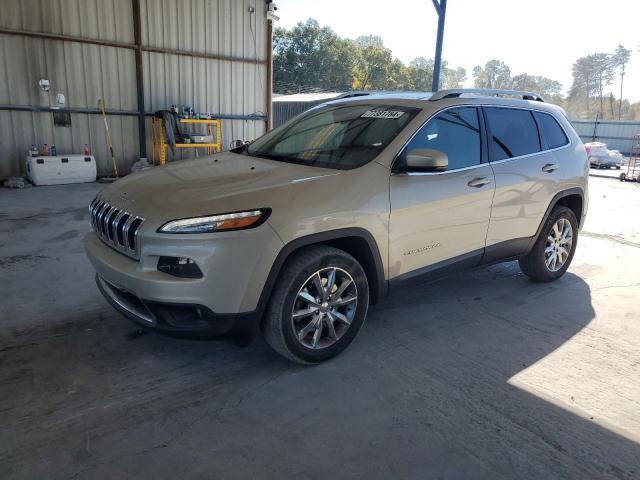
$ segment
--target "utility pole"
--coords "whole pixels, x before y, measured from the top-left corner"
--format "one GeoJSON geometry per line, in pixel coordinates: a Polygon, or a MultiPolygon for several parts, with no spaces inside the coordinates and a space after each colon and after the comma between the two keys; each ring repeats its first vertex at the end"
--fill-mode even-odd
{"type": "Polygon", "coordinates": [[[438,16],[438,21],[436,45],[434,64],[432,91],[435,92],[439,89],[441,65],[442,48],[444,31],[445,16],[446,12],[447,0],[432,0],[435,9],[438,16]]]}

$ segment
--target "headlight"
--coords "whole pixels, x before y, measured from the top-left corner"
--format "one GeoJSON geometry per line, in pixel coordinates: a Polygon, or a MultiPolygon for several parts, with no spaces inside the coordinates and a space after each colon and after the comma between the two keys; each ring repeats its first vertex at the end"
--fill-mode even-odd
{"type": "Polygon", "coordinates": [[[270,209],[258,209],[256,210],[237,212],[208,216],[190,218],[171,221],[159,228],[157,232],[166,233],[184,233],[188,234],[195,233],[208,233],[222,231],[229,231],[254,228],[265,222],[271,211],[270,209]]]}

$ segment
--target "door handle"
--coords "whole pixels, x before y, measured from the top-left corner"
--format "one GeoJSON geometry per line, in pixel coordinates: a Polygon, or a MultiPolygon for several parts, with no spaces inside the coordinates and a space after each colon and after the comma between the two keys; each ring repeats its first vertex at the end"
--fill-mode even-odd
{"type": "Polygon", "coordinates": [[[479,188],[490,183],[490,179],[487,177],[479,177],[471,180],[466,184],[470,187],[474,187],[479,188]]]}
{"type": "Polygon", "coordinates": [[[552,164],[548,163],[550,164],[546,164],[542,167],[542,171],[546,173],[550,173],[558,169],[560,167],[556,164],[552,164]]]}

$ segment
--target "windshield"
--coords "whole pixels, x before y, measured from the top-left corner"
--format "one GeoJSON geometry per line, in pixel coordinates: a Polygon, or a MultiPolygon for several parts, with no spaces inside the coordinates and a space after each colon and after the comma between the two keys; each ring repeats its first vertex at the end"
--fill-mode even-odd
{"type": "Polygon", "coordinates": [[[342,104],[322,106],[308,111],[291,121],[275,129],[254,141],[247,149],[249,155],[334,169],[350,169],[366,164],[378,155],[415,116],[419,109],[401,106],[357,103],[359,104],[342,104]]]}

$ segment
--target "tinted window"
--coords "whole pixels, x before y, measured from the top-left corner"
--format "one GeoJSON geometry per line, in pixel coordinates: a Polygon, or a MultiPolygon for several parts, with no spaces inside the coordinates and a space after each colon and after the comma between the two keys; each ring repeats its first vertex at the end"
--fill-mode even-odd
{"type": "Polygon", "coordinates": [[[438,114],[422,127],[409,143],[403,153],[402,161],[407,152],[417,148],[438,150],[448,155],[448,170],[456,169],[481,164],[480,133],[477,109],[473,107],[458,108],[450,109],[438,114]]]}
{"type": "Polygon", "coordinates": [[[558,148],[567,144],[568,140],[563,130],[553,116],[544,113],[534,112],[540,131],[542,137],[546,143],[545,147],[548,149],[558,148]]]}
{"type": "Polygon", "coordinates": [[[352,103],[323,106],[311,109],[259,138],[249,145],[247,151],[249,155],[283,161],[339,169],[349,169],[363,165],[377,156],[413,118],[419,110],[411,107],[391,105],[352,103]]]}
{"type": "Polygon", "coordinates": [[[500,160],[530,154],[540,151],[540,145],[537,127],[531,112],[527,110],[503,108],[486,108],[485,110],[489,128],[492,136],[491,143],[491,160],[500,160]]]}

